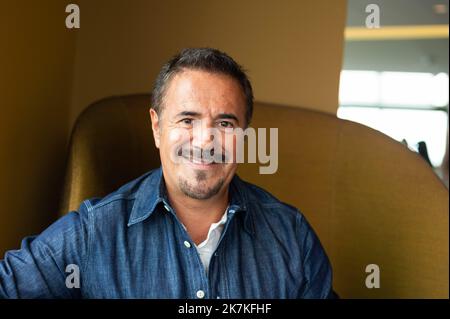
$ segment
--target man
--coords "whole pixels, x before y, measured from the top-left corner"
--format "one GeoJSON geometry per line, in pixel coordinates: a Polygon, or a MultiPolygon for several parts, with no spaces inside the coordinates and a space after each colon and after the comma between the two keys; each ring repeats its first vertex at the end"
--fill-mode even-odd
{"type": "Polygon", "coordinates": [[[281,202],[264,190],[241,180],[236,174],[236,140],[232,133],[234,129],[247,127],[251,120],[253,105],[252,87],[244,71],[231,57],[216,49],[185,49],[162,67],[154,88],[150,113],[154,139],[160,153],[162,167],[142,176],[102,199],[93,199],[84,201],[77,212],[71,212],[59,220],[38,236],[23,239],[21,250],[7,252],[0,264],[0,296],[12,298],[256,298],[326,298],[332,296],[332,273],[329,261],[318,239],[303,215],[295,208],[281,202]],[[205,155],[214,153],[220,149],[228,160],[207,161],[205,155]],[[219,139],[214,140],[211,129],[219,133],[219,139]]]}

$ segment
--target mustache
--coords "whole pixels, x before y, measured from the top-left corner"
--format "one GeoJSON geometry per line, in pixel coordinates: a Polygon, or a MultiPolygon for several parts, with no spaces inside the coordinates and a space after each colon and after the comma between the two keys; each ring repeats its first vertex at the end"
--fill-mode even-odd
{"type": "Polygon", "coordinates": [[[180,158],[184,158],[190,161],[194,161],[193,160],[201,162],[218,163],[227,163],[232,159],[232,155],[228,152],[220,147],[216,146],[209,147],[205,148],[194,147],[188,144],[187,144],[176,147],[175,152],[176,156],[180,158]]]}

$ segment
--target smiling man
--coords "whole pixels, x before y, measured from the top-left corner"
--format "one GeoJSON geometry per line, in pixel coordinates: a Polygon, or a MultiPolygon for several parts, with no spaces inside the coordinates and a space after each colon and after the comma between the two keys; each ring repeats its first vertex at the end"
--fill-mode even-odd
{"type": "Polygon", "coordinates": [[[92,199],[84,201],[77,212],[70,212],[38,236],[24,239],[20,250],[7,252],[0,264],[0,297],[19,298],[265,298],[327,298],[333,296],[331,266],[321,244],[303,215],[295,208],[279,201],[265,190],[243,181],[236,175],[237,163],[235,130],[247,128],[251,120],[253,108],[253,95],[251,85],[244,71],[231,57],[215,49],[185,49],[164,65],[157,78],[153,92],[150,113],[154,138],[161,157],[161,167],[142,176],[102,199],[92,199]],[[76,281],[80,285],[73,285],[73,275],[80,276],[76,281]],[[70,275],[66,272],[68,268],[78,270],[70,275]],[[206,155],[211,155],[216,160],[210,161],[206,155]]]}

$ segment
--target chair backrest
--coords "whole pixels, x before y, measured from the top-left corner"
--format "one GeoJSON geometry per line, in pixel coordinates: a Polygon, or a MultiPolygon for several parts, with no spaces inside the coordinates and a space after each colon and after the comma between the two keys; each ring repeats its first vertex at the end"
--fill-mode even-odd
{"type": "MultiPolygon", "coordinates": [[[[241,164],[238,172],[241,177],[266,189],[282,200],[299,208],[312,224],[325,248],[333,265],[335,289],[340,296],[346,298],[419,298],[448,297],[449,248],[448,191],[424,160],[404,146],[379,132],[353,122],[341,120],[331,115],[299,108],[256,103],[252,127],[278,128],[278,171],[272,175],[261,175],[258,171],[259,164],[241,164]],[[376,264],[380,272],[380,288],[368,288],[366,266],[376,264]]],[[[133,95],[105,99],[91,105],[79,117],[72,133],[62,213],[73,210],[86,198],[105,195],[126,182],[161,164],[154,144],[148,112],[150,105],[150,95],[133,95]]]]}

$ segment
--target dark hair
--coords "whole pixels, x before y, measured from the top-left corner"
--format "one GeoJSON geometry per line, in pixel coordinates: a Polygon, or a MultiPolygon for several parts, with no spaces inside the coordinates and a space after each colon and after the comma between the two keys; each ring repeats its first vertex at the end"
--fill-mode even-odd
{"type": "Polygon", "coordinates": [[[225,53],[215,49],[209,48],[189,48],[183,50],[176,55],[163,66],[156,79],[152,94],[152,108],[160,115],[163,108],[163,99],[169,82],[174,75],[186,69],[203,70],[208,72],[217,73],[228,75],[237,81],[242,88],[246,101],[246,110],[245,114],[246,120],[246,126],[250,123],[253,111],[253,93],[251,84],[243,68],[225,53]]]}

